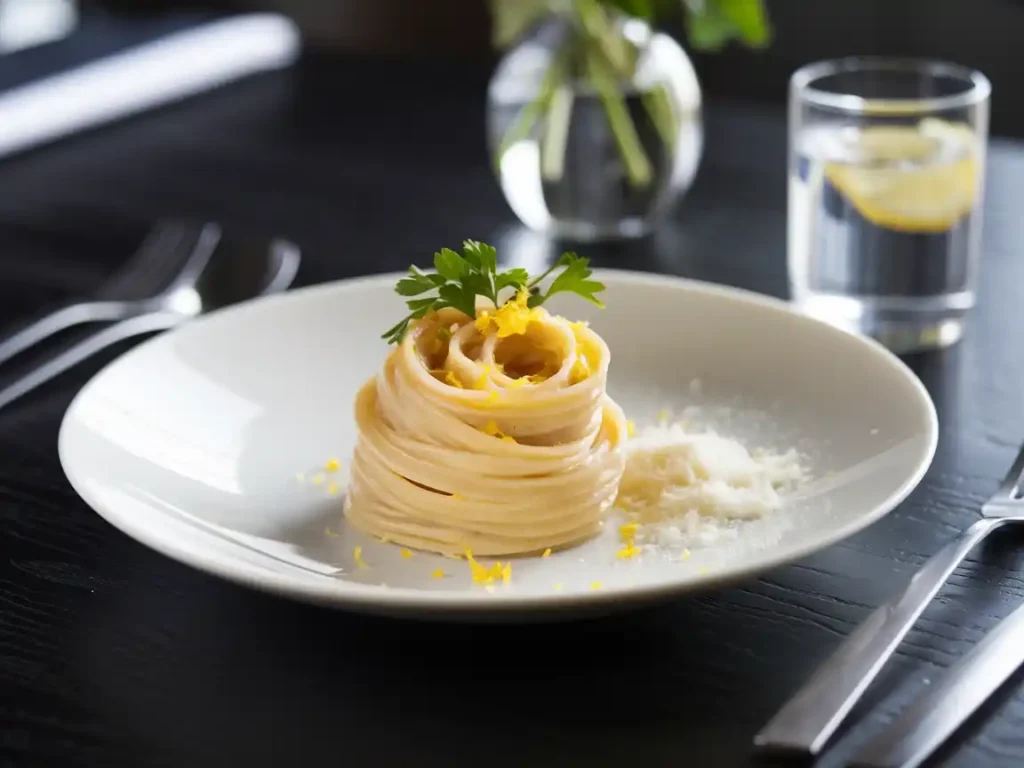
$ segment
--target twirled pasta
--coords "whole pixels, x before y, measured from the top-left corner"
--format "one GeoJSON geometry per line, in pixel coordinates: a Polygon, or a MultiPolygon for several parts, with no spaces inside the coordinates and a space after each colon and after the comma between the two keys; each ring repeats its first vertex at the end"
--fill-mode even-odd
{"type": "Polygon", "coordinates": [[[607,509],[613,504],[624,467],[625,421],[621,410],[605,393],[610,350],[599,336],[584,325],[553,316],[541,308],[527,309],[525,294],[493,313],[481,312],[474,320],[457,310],[445,309],[415,324],[388,357],[381,371],[359,390],[355,409],[359,436],[353,458],[345,514],[354,525],[370,534],[407,546],[447,554],[514,555],[568,547],[597,534],[607,509]]]}

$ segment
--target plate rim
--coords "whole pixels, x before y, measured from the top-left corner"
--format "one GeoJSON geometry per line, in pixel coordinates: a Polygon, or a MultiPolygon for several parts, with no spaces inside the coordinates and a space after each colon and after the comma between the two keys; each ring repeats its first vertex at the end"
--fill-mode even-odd
{"type": "Polygon", "coordinates": [[[174,541],[148,534],[148,526],[134,522],[131,514],[119,513],[96,500],[76,473],[65,442],[68,426],[81,403],[109,370],[153,345],[164,343],[175,334],[240,312],[265,311],[280,303],[298,302],[321,293],[355,291],[367,285],[392,285],[404,272],[391,271],[329,281],[247,301],[210,313],[181,327],[152,337],[100,368],[76,394],[62,417],[58,435],[58,455],[63,472],[77,495],[102,519],[140,544],[186,566],[239,585],[308,603],[377,614],[427,614],[437,611],[463,615],[598,610],[629,604],[646,604],[716,588],[761,574],[826,549],[869,527],[897,508],[921,482],[934,460],[939,438],[939,422],[934,402],[921,381],[905,362],[875,340],[804,314],[787,301],[752,290],[673,275],[618,269],[594,268],[595,279],[659,288],[670,284],[683,291],[702,293],[785,314],[796,320],[853,338],[894,369],[910,384],[927,416],[927,443],[913,472],[888,496],[868,512],[807,544],[775,554],[767,551],[766,556],[748,565],[651,584],[609,586],[598,590],[520,594],[491,593],[480,590],[434,592],[407,587],[389,587],[321,577],[324,581],[263,569],[243,561],[199,556],[174,541]]]}

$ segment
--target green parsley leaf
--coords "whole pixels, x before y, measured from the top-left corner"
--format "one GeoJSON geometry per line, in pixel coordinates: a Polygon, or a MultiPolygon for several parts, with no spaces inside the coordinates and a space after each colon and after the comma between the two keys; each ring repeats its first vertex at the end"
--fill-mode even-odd
{"type": "Polygon", "coordinates": [[[402,278],[397,284],[395,289],[398,294],[404,296],[416,296],[435,289],[437,287],[430,281],[425,282],[412,278],[402,278]]]}
{"type": "Polygon", "coordinates": [[[466,273],[468,266],[467,262],[455,252],[447,248],[442,248],[434,257],[434,264],[435,268],[439,274],[449,281],[459,281],[462,276],[466,273]]]}
{"type": "Polygon", "coordinates": [[[511,287],[519,290],[527,286],[530,279],[529,273],[523,268],[514,268],[497,276],[497,288],[499,291],[505,288],[511,287]]]}
{"type": "Polygon", "coordinates": [[[493,274],[496,270],[497,258],[496,249],[489,245],[477,241],[465,240],[463,243],[463,253],[466,260],[482,272],[493,274]]]}
{"type": "MultiPolygon", "coordinates": [[[[558,261],[556,267],[564,267],[564,271],[559,274],[552,282],[546,294],[538,290],[529,300],[529,306],[533,307],[542,305],[551,296],[561,292],[573,292],[602,309],[605,305],[594,295],[606,289],[603,283],[589,279],[593,273],[589,266],[589,259],[580,257],[576,254],[571,252],[565,252],[558,261]]],[[[530,287],[535,287],[552,269],[542,277],[532,282],[530,287]]]]}
{"type": "Polygon", "coordinates": [[[533,280],[524,268],[514,268],[498,273],[497,268],[497,253],[492,246],[474,240],[465,240],[462,255],[445,247],[434,255],[435,273],[425,273],[413,265],[409,267],[409,275],[398,280],[395,289],[398,294],[407,297],[422,297],[406,299],[409,315],[381,335],[389,344],[400,343],[412,322],[444,308],[453,308],[472,318],[475,314],[477,297],[487,298],[498,308],[522,290],[527,289],[530,293],[529,306],[538,306],[555,293],[572,292],[603,308],[595,294],[605,289],[601,283],[590,279],[589,261],[572,253],[564,253],[557,263],[539,277],[533,280]],[[563,269],[553,280],[546,294],[539,288],[539,283],[558,269],[563,269]],[[502,302],[500,293],[512,289],[502,302]]]}

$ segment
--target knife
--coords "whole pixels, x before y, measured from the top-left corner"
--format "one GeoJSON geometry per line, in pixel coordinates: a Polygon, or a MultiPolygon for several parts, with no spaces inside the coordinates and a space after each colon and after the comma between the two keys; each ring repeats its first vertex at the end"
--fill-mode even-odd
{"type": "Polygon", "coordinates": [[[865,768],[917,768],[963,724],[1024,662],[1024,606],[1001,622],[964,657],[951,667],[939,683],[922,695],[886,730],[865,746],[853,761],[853,765],[865,768]]]}

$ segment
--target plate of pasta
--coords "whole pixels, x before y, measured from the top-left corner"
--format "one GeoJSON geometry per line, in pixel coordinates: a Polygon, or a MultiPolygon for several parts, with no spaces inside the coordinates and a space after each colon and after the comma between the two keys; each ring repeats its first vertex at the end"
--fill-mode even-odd
{"type": "Polygon", "coordinates": [[[379,275],[314,286],[232,307],[142,344],[107,366],[79,392],[62,422],[58,446],[64,471],[78,494],[108,522],[159,553],[230,581],[310,602],[387,615],[445,619],[568,617],[635,606],[745,578],[823,549],[881,518],[915,488],[932,460],[938,431],[934,407],[919,380],[894,356],[872,342],[797,313],[783,302],[743,291],[678,278],[591,268],[586,258],[566,252],[541,275],[502,265],[493,247],[467,240],[400,275],[379,275]]]}

